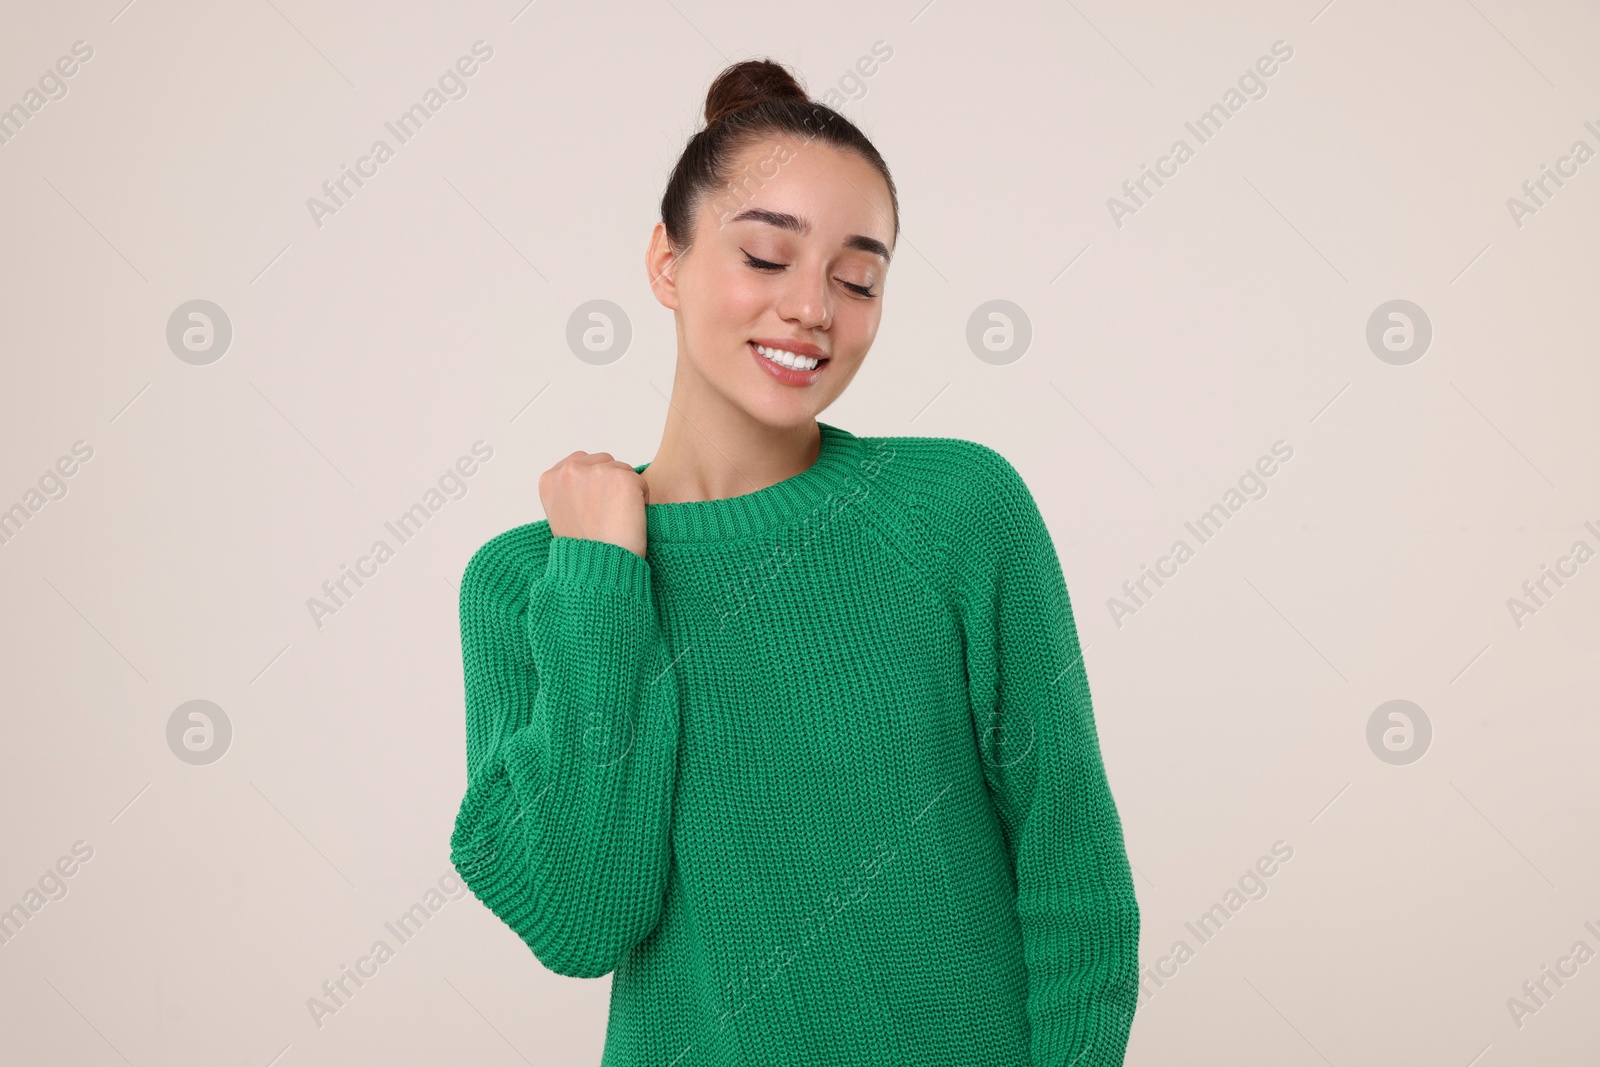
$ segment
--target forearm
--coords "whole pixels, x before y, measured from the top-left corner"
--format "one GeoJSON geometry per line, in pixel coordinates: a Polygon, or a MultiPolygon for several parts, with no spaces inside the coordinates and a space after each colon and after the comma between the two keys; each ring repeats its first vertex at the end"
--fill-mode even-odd
{"type": "Polygon", "coordinates": [[[1034,1067],[1121,1067],[1138,998],[1137,958],[1140,916],[1130,885],[1127,889],[1090,894],[1079,891],[1022,891],[1018,897],[1018,914],[1023,927],[1029,983],[1028,1009],[1034,1067]]]}
{"type": "Polygon", "coordinates": [[[608,543],[559,538],[552,542],[547,569],[529,588],[526,614],[501,634],[470,635],[469,738],[475,738],[477,772],[471,779],[452,834],[452,857],[468,886],[555,972],[584,977],[606,974],[657,923],[665,889],[679,726],[676,697],[664,641],[650,596],[647,565],[641,557],[608,543]],[[520,643],[537,673],[536,685],[489,650],[520,643]],[[515,724],[507,732],[496,732],[495,723],[515,724]]]}

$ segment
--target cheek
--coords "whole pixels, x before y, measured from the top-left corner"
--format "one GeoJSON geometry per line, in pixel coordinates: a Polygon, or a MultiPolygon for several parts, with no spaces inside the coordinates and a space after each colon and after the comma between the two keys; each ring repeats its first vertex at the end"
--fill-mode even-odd
{"type": "Polygon", "coordinates": [[[719,301],[724,315],[733,323],[743,323],[760,316],[769,301],[768,288],[764,283],[764,279],[747,270],[734,269],[723,278],[719,301]]]}
{"type": "Polygon", "coordinates": [[[854,301],[847,305],[841,304],[834,327],[834,332],[838,344],[849,349],[857,358],[864,356],[874,341],[881,318],[881,300],[868,303],[854,301]]]}
{"type": "Polygon", "coordinates": [[[704,287],[696,304],[701,309],[700,324],[702,329],[711,332],[743,333],[760,321],[770,300],[760,278],[747,271],[729,270],[709,279],[709,284],[704,287]]]}
{"type": "Polygon", "coordinates": [[[708,352],[719,352],[742,343],[759,331],[770,303],[759,285],[754,285],[744,278],[728,278],[706,302],[699,326],[702,344],[706,344],[708,352]]]}

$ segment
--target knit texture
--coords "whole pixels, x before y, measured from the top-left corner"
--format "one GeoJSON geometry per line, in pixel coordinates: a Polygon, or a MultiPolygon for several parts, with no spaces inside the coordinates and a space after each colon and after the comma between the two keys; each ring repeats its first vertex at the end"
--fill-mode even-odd
{"type": "Polygon", "coordinates": [[[582,978],[613,973],[605,1067],[819,1066],[1106,1067],[1122,1064],[1137,997],[1139,913],[1117,810],[1105,775],[1079,641],[1059,559],[1037,504],[1014,466],[988,446],[955,438],[861,437],[821,422],[822,452],[805,473],[728,500],[646,505],[647,557],[603,541],[552,536],[544,519],[492,537],[468,562],[460,591],[468,782],[451,837],[452,862],[469,888],[553,972],[582,978]]]}

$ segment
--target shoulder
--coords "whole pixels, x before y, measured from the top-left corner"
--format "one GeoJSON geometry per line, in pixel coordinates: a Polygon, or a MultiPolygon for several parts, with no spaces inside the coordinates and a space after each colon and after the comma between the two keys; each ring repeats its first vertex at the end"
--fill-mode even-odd
{"type": "Polygon", "coordinates": [[[548,520],[542,519],[535,522],[519,525],[495,535],[479,546],[470,557],[462,575],[460,601],[463,612],[474,607],[496,606],[512,609],[525,600],[530,582],[543,572],[548,558],[551,536],[548,520]]]}
{"type": "Polygon", "coordinates": [[[1018,469],[999,451],[983,443],[967,439],[947,437],[883,436],[860,438],[864,456],[880,455],[880,480],[889,494],[898,498],[947,539],[964,541],[971,537],[982,537],[1035,509],[1032,494],[1018,469]]]}
{"type": "Polygon", "coordinates": [[[883,456],[865,507],[877,527],[960,611],[975,610],[993,602],[1006,574],[1013,573],[1054,548],[1034,498],[1018,469],[999,451],[979,442],[958,437],[861,437],[864,455],[883,456]]]}

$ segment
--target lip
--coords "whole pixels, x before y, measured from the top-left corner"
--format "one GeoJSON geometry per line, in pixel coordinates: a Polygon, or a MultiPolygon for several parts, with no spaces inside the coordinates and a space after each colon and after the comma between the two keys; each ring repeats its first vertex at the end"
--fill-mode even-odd
{"type": "MultiPolygon", "coordinates": [[[[759,353],[754,346],[759,343],[764,347],[784,348],[784,345],[753,340],[747,343],[747,349],[763,371],[781,384],[793,386],[808,386],[817,381],[830,364],[826,357],[813,356],[824,360],[818,366],[808,371],[795,370],[774,362],[759,353]]],[[[811,355],[790,347],[784,349],[799,355],[811,355]]]]}
{"type": "Polygon", "coordinates": [[[751,343],[760,345],[764,347],[784,350],[799,355],[817,359],[828,359],[828,354],[815,345],[801,341],[767,338],[752,338],[751,343]]]}

